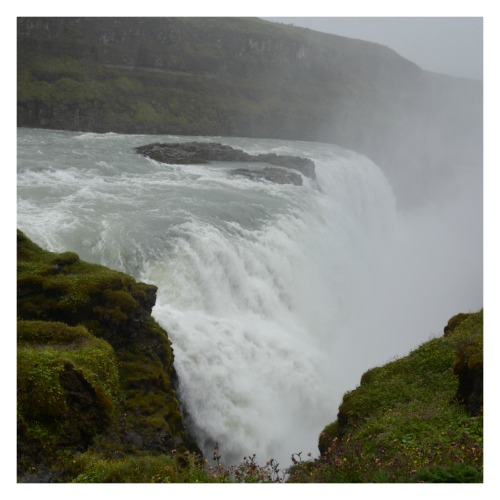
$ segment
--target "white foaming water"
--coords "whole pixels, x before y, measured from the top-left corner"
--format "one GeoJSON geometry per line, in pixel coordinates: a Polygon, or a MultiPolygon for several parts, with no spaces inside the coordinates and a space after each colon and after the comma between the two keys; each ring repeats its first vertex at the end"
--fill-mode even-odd
{"type": "Polygon", "coordinates": [[[254,452],[261,463],[272,457],[285,464],[293,452],[316,452],[318,435],[324,426],[334,420],[343,392],[356,386],[364,370],[405,353],[434,334],[439,334],[450,315],[482,307],[482,237],[480,188],[467,185],[467,190],[455,189],[453,199],[407,214],[397,213],[391,189],[378,167],[364,157],[331,145],[296,142],[226,138],[196,138],[223,142],[251,153],[270,152],[307,157],[315,160],[317,182],[304,178],[304,186],[281,185],[232,176],[228,170],[242,165],[166,166],[136,155],[132,147],[158,141],[185,141],[193,138],[108,134],[88,134],[22,129],[18,132],[18,224],[34,241],[54,251],[76,250],[83,259],[111,266],[158,286],[158,298],[153,314],[172,339],[182,399],[190,427],[207,457],[218,440],[225,463],[236,463],[254,452]]]}

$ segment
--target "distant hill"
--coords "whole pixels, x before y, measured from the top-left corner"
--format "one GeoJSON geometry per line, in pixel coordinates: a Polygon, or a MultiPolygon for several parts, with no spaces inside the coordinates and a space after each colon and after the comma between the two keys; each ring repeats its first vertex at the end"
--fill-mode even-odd
{"type": "Polygon", "coordinates": [[[480,167],[482,160],[482,82],[448,77],[427,72],[381,45],[251,18],[18,18],[18,126],[50,128],[81,131],[165,134],[241,136],[317,141],[332,143],[366,154],[383,168],[394,186],[400,202],[407,205],[419,201],[424,193],[435,190],[455,167],[480,167]]]}

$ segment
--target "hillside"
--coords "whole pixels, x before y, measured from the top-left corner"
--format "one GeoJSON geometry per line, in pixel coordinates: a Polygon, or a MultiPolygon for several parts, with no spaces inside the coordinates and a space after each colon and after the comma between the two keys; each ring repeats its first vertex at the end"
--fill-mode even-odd
{"type": "Polygon", "coordinates": [[[76,253],[68,252],[57,254],[43,250],[18,231],[17,244],[17,391],[18,473],[21,481],[40,482],[57,482],[66,480],[71,473],[68,469],[69,459],[90,450],[98,458],[116,458],[130,455],[198,451],[187,435],[176,393],[176,374],[173,364],[174,355],[168,335],[155,321],[150,314],[156,298],[156,287],[135,281],[128,275],[97,265],[81,261],[76,253]]]}
{"type": "Polygon", "coordinates": [[[483,464],[483,311],[472,314],[459,314],[450,319],[444,330],[444,336],[427,341],[406,356],[379,367],[368,370],[362,377],[358,387],[344,395],[336,420],[325,428],[319,438],[320,459],[300,462],[291,469],[290,482],[482,482],[483,464]]]}
{"type": "Polygon", "coordinates": [[[388,48],[375,44],[249,18],[18,18],[18,126],[82,131],[163,134],[239,136],[330,142],[366,154],[385,170],[403,204],[411,204],[440,187],[453,168],[479,168],[482,160],[482,83],[427,73],[388,48]]]}

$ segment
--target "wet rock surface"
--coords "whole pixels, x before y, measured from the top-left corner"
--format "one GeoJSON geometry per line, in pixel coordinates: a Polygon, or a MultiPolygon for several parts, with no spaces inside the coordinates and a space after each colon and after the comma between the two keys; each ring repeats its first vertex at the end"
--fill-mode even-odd
{"type": "Polygon", "coordinates": [[[235,175],[241,175],[253,180],[266,180],[282,184],[302,185],[302,179],[301,174],[314,180],[316,179],[314,162],[310,159],[287,155],[279,155],[271,153],[252,155],[241,150],[220,143],[194,142],[181,143],[155,143],[135,148],[138,153],[160,162],[170,164],[208,164],[214,162],[235,162],[256,163],[269,165],[263,168],[241,168],[232,170],[231,173],[235,175]]]}
{"type": "Polygon", "coordinates": [[[263,169],[252,170],[247,168],[232,169],[231,174],[245,177],[252,180],[267,180],[279,184],[291,184],[301,186],[303,183],[301,175],[284,168],[274,167],[266,167],[263,169]]]}

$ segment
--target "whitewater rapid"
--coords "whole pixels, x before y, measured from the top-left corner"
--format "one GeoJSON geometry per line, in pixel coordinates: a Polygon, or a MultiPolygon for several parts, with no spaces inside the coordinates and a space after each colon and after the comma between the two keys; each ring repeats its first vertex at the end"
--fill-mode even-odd
{"type": "Polygon", "coordinates": [[[317,453],[317,440],[322,427],[334,420],[343,393],[356,386],[363,371],[408,351],[433,335],[439,335],[450,315],[482,308],[482,222],[478,188],[469,180],[447,200],[404,214],[398,213],[393,192],[381,170],[367,158],[332,145],[269,140],[80,133],[18,129],[18,227],[39,244],[53,251],[76,251],[83,259],[131,273],[135,278],[159,286],[153,315],[169,334],[173,344],[180,395],[190,428],[207,457],[218,441],[225,463],[236,463],[253,452],[261,463],[272,457],[286,464],[293,452],[317,453]],[[316,181],[304,177],[304,186],[280,185],[230,175],[233,165],[163,165],[135,154],[133,147],[151,143],[194,140],[222,142],[253,154],[270,152],[311,158],[316,164],[316,181]]]}

